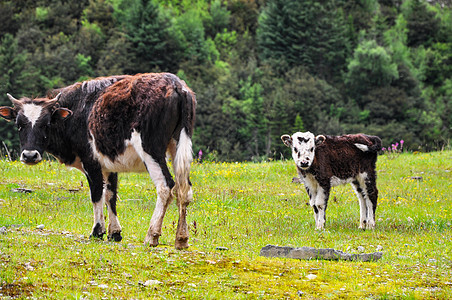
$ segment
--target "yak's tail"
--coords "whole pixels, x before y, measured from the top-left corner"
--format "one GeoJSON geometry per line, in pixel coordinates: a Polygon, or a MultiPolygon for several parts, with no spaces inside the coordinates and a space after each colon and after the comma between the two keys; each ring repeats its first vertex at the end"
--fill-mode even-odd
{"type": "Polygon", "coordinates": [[[377,136],[372,136],[360,134],[361,135],[356,135],[354,142],[354,145],[359,149],[364,152],[372,152],[376,153],[382,149],[382,144],[381,139],[377,136]]]}
{"type": "Polygon", "coordinates": [[[174,158],[173,165],[175,176],[175,191],[179,201],[190,201],[191,196],[187,194],[190,190],[191,186],[189,179],[189,175],[192,159],[193,161],[192,140],[191,138],[193,133],[196,104],[195,94],[188,88],[184,82],[177,85],[177,91],[181,99],[181,124],[182,126],[177,144],[175,157],[174,158]]]}

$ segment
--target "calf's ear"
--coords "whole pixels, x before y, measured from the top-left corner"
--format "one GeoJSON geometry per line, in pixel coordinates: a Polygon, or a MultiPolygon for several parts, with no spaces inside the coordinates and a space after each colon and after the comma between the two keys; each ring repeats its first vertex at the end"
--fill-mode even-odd
{"type": "Polygon", "coordinates": [[[323,135],[318,135],[317,137],[316,135],[315,141],[315,145],[317,146],[322,144],[326,139],[327,138],[323,135]]]}
{"type": "Polygon", "coordinates": [[[15,119],[17,115],[17,113],[13,108],[4,106],[2,107],[0,107],[0,116],[6,120],[9,121],[11,121],[15,119]]]}
{"type": "Polygon", "coordinates": [[[288,147],[292,147],[292,137],[286,134],[284,135],[283,136],[282,134],[281,139],[286,146],[288,147]]]}
{"type": "Polygon", "coordinates": [[[70,117],[73,113],[72,111],[66,108],[59,108],[55,110],[52,115],[52,122],[55,122],[61,120],[65,120],[70,117]]]}

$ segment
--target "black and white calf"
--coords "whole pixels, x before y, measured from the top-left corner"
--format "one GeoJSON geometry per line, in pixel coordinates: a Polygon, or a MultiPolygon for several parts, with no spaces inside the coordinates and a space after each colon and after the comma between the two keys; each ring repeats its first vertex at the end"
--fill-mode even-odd
{"type": "Polygon", "coordinates": [[[106,203],[109,218],[108,237],[117,241],[121,241],[121,227],[117,216],[116,207],[118,172],[148,172],[156,187],[157,193],[156,205],[145,240],[146,245],[156,246],[161,232],[164,215],[175,194],[179,210],[179,219],[176,235],[175,246],[179,249],[188,247],[188,230],[186,220],[186,209],[192,198],[192,192],[189,174],[192,157],[192,140],[196,102],[195,95],[182,80],[171,73],[151,73],[132,76],[116,76],[100,78],[75,84],[52,92],[48,98],[29,99],[25,98],[18,100],[8,95],[15,107],[0,107],[0,116],[7,120],[15,122],[18,129],[21,145],[21,162],[32,165],[40,162],[44,151],[51,153],[62,163],[80,170],[87,176],[94,210],[94,223],[91,236],[102,238],[106,231],[103,208],[106,203]],[[166,164],[166,152],[172,158],[175,177],[174,181],[166,164]]]}
{"type": "Polygon", "coordinates": [[[377,153],[381,148],[381,141],[379,137],[360,134],[337,136],[326,136],[320,135],[316,137],[310,132],[297,132],[291,136],[287,135],[280,136],[284,144],[292,149],[292,156],[295,162],[299,176],[303,179],[315,215],[316,229],[323,229],[326,219],[326,211],[331,187],[347,183],[351,183],[358,197],[360,206],[360,228],[374,229],[375,225],[375,213],[377,205],[378,192],[376,184],[376,169],[377,153]]]}

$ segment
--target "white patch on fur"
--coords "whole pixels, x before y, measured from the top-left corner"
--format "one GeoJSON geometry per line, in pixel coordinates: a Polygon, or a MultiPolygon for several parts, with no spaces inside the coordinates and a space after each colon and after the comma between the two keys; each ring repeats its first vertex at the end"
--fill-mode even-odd
{"type": "Polygon", "coordinates": [[[38,105],[32,104],[25,104],[23,107],[23,115],[28,119],[32,126],[32,129],[40,117],[42,112],[43,107],[38,105]]]}
{"type": "Polygon", "coordinates": [[[88,93],[91,93],[102,90],[106,87],[107,87],[115,83],[118,80],[115,78],[101,78],[101,79],[85,81],[82,84],[82,90],[88,93]]]}
{"type": "Polygon", "coordinates": [[[330,184],[332,187],[346,184],[351,183],[354,179],[355,178],[341,179],[335,176],[332,176],[330,179],[330,184]]]}
{"type": "MultiPolygon", "coordinates": [[[[75,168],[79,170],[83,173],[85,174],[86,172],[81,161],[80,157],[77,156],[73,163],[71,164],[65,164],[66,167],[70,169],[73,168],[75,168]]],[[[60,163],[62,162],[59,159],[60,163]]]]}
{"type": "Polygon", "coordinates": [[[96,146],[95,139],[90,132],[92,139],[90,142],[93,152],[94,156],[99,162],[104,170],[111,172],[145,172],[147,171],[140,154],[140,152],[143,153],[142,142],[140,134],[136,131],[133,131],[131,139],[124,142],[126,147],[125,152],[121,154],[116,157],[114,161],[113,161],[108,157],[99,152],[96,146]]]}
{"type": "Polygon", "coordinates": [[[355,143],[354,145],[359,149],[364,152],[365,152],[369,151],[369,147],[368,146],[363,144],[355,143]]]}
{"type": "Polygon", "coordinates": [[[185,129],[182,129],[180,136],[179,141],[177,144],[177,149],[174,162],[175,164],[175,171],[177,174],[177,168],[185,168],[190,166],[193,159],[192,144],[191,138],[186,133],[185,129]]]}

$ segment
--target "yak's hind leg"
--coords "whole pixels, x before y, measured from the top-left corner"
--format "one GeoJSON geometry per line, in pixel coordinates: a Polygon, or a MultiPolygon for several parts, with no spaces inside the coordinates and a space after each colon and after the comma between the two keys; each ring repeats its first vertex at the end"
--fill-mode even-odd
{"type": "Polygon", "coordinates": [[[176,195],[179,212],[179,219],[176,233],[175,246],[178,249],[184,249],[188,247],[189,233],[186,218],[187,207],[193,198],[192,186],[189,179],[189,175],[192,159],[192,145],[191,138],[186,133],[185,128],[181,132],[179,140],[176,145],[175,141],[173,139],[168,149],[172,157],[176,183],[174,189],[174,194],[176,195]]]}
{"type": "Polygon", "coordinates": [[[122,230],[117,215],[116,207],[117,195],[117,184],[118,178],[117,173],[104,173],[104,182],[103,197],[107,207],[109,220],[108,231],[108,240],[112,240],[118,242],[122,240],[121,231],[122,230]]]}
{"type": "Polygon", "coordinates": [[[359,201],[360,211],[360,222],[359,229],[364,229],[366,228],[367,218],[367,208],[366,199],[364,195],[364,191],[362,187],[364,186],[364,182],[361,182],[357,180],[356,180],[352,182],[352,185],[354,189],[359,201]]]}
{"type": "Polygon", "coordinates": [[[367,199],[366,197],[367,211],[367,229],[374,229],[376,224],[375,219],[375,214],[377,206],[378,194],[378,190],[376,184],[376,174],[374,173],[369,173],[365,180],[366,193],[367,199]]]}
{"type": "Polygon", "coordinates": [[[377,203],[377,199],[378,193],[375,182],[375,177],[369,176],[369,174],[360,174],[355,181],[352,182],[352,185],[359,200],[360,208],[360,222],[359,229],[373,229],[375,226],[375,212],[377,203]]]}
{"type": "Polygon", "coordinates": [[[168,207],[172,200],[171,190],[174,185],[174,182],[167,167],[166,162],[164,158],[158,162],[149,155],[145,153],[145,164],[150,176],[156,187],[157,193],[157,198],[155,208],[151,218],[150,226],[145,239],[145,244],[155,247],[159,244],[159,238],[161,235],[161,231],[164,217],[168,207]]]}

